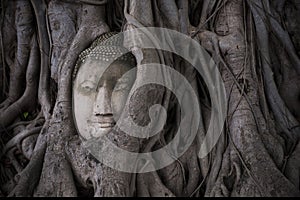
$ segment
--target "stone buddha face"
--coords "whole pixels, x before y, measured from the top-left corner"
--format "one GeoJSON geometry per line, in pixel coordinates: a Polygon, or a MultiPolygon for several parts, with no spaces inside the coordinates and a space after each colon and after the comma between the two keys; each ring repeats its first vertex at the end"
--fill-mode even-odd
{"type": "Polygon", "coordinates": [[[130,62],[126,62],[126,60],[120,60],[114,61],[107,69],[107,65],[104,61],[88,58],[80,67],[75,78],[73,88],[73,104],[74,116],[77,128],[81,136],[87,140],[94,138],[98,138],[110,132],[115,125],[121,114],[128,97],[130,91],[136,77],[136,72],[132,70],[135,66],[130,62]]]}

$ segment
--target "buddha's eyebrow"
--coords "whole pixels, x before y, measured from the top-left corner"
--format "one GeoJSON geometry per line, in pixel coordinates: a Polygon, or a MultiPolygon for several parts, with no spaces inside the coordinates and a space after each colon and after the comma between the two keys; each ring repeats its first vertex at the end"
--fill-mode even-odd
{"type": "Polygon", "coordinates": [[[92,81],[96,83],[99,81],[100,77],[99,77],[95,74],[93,74],[87,73],[83,75],[82,78],[83,81],[82,82],[87,80],[92,81]]]}
{"type": "Polygon", "coordinates": [[[132,78],[128,76],[124,76],[120,78],[116,81],[123,83],[121,82],[128,82],[132,80],[132,78]]]}
{"type": "Polygon", "coordinates": [[[80,85],[86,83],[91,83],[95,85],[97,84],[93,81],[88,79],[87,79],[82,81],[81,80],[80,85]]]}

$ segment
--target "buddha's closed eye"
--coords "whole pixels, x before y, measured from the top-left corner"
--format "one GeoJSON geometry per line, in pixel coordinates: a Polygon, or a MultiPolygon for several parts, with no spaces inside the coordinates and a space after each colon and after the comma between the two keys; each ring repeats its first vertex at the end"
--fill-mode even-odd
{"type": "Polygon", "coordinates": [[[85,92],[92,92],[96,91],[97,85],[97,84],[92,81],[88,80],[83,81],[80,85],[80,89],[85,92]]]}
{"type": "Polygon", "coordinates": [[[114,91],[128,90],[130,88],[132,83],[131,82],[130,78],[124,77],[120,79],[119,79],[117,83],[114,88],[114,91]]]}

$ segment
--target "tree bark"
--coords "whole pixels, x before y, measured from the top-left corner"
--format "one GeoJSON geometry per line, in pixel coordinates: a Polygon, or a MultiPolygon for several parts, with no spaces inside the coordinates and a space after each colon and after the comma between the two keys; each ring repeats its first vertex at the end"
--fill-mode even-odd
{"type": "MultiPolygon", "coordinates": [[[[192,196],[196,197],[209,196],[300,196],[299,180],[300,128],[300,40],[299,15],[300,5],[297,0],[284,1],[258,0],[152,0],[61,0],[14,0],[1,1],[0,70],[0,196],[192,196]],[[108,32],[132,30],[143,27],[157,27],[171,29],[189,36],[201,44],[209,53],[217,64],[225,86],[228,100],[228,110],[224,130],[217,144],[206,158],[198,158],[200,146],[208,129],[212,110],[211,99],[213,94],[209,94],[206,84],[200,74],[188,63],[181,58],[169,52],[145,49],[131,49],[137,61],[137,83],[145,80],[151,71],[141,70],[140,65],[148,63],[158,63],[166,65],[179,72],[188,80],[199,99],[201,119],[197,137],[187,151],[171,165],[157,171],[138,174],[120,172],[101,163],[84,148],[82,140],[75,127],[72,108],[72,81],[74,68],[80,53],[86,49],[101,35],[108,32]]],[[[141,88],[132,97],[129,109],[136,123],[146,125],[150,122],[149,109],[152,105],[161,104],[167,111],[168,116],[163,131],[153,137],[143,139],[132,137],[118,130],[108,134],[107,138],[117,146],[127,151],[142,153],[153,151],[163,147],[172,140],[180,123],[181,109],[177,99],[171,91],[158,85],[141,88]]],[[[110,158],[114,160],[114,155],[109,153],[110,158]]]]}

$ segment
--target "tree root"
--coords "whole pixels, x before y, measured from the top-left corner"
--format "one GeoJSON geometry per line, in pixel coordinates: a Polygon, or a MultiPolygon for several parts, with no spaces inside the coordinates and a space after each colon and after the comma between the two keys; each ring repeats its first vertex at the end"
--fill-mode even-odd
{"type": "Polygon", "coordinates": [[[37,89],[38,85],[38,80],[39,66],[38,61],[39,59],[38,54],[38,50],[35,38],[34,38],[31,45],[32,47],[29,60],[28,67],[26,74],[26,89],[23,96],[17,101],[10,106],[1,113],[0,114],[1,127],[5,127],[12,123],[16,118],[17,116],[21,116],[24,112],[29,112],[33,110],[34,102],[36,102],[37,89]]]}
{"type": "Polygon", "coordinates": [[[274,80],[272,76],[273,73],[270,66],[271,62],[269,48],[268,50],[269,44],[269,38],[266,26],[263,22],[263,18],[259,15],[255,8],[254,9],[250,2],[250,7],[254,15],[254,19],[256,26],[256,28],[260,30],[260,34],[257,35],[258,41],[258,46],[260,47],[262,60],[262,65],[264,74],[265,86],[265,91],[272,110],[274,114],[276,121],[280,126],[280,127],[289,138],[289,142],[287,147],[288,153],[291,153],[300,138],[300,124],[291,113],[288,109],[280,96],[276,85],[274,80]]]}
{"type": "MultiPolygon", "coordinates": [[[[225,80],[225,86],[228,92],[231,84],[235,83],[236,86],[230,94],[231,98],[229,102],[231,106],[228,113],[233,116],[229,122],[229,133],[232,141],[229,145],[228,154],[230,161],[223,157],[222,171],[218,177],[216,186],[214,186],[209,195],[220,196],[230,196],[232,186],[231,180],[230,172],[234,169],[238,181],[242,179],[238,177],[244,177],[244,179],[238,195],[242,196],[255,195],[275,196],[280,195],[296,194],[297,190],[291,186],[290,182],[284,178],[283,174],[278,169],[274,163],[263,141],[265,133],[262,131],[264,126],[258,120],[258,114],[253,112],[260,111],[258,107],[259,105],[256,86],[253,82],[252,73],[247,62],[247,46],[244,45],[247,43],[246,37],[244,40],[238,40],[239,36],[246,30],[239,30],[243,22],[237,15],[245,15],[241,13],[242,1],[234,0],[228,4],[227,10],[229,7],[234,14],[228,16],[229,20],[237,20],[235,24],[229,27],[229,31],[226,36],[220,37],[211,32],[212,38],[207,33],[206,36],[211,43],[207,46],[211,46],[214,53],[219,54],[218,58],[222,58],[221,55],[225,55],[227,63],[221,59],[222,64],[226,67],[227,71],[222,70],[222,75],[225,80]],[[236,77],[242,66],[246,68],[243,77],[251,82],[247,86],[249,91],[245,92],[236,77]],[[272,182],[266,174],[272,172],[272,175],[282,183],[278,183],[268,184],[272,182]],[[246,169],[246,173],[241,173],[241,168],[246,169]],[[217,52],[220,44],[222,53],[217,52]],[[259,175],[265,172],[264,179],[259,175]],[[254,155],[253,151],[258,151],[259,154],[254,155]],[[289,187],[282,188],[283,185],[289,185],[289,187]],[[234,164],[237,157],[239,161],[234,164]],[[245,60],[244,66],[241,59],[245,60]],[[265,168],[269,168],[267,173],[265,168]],[[227,38],[226,42],[223,38],[227,38]],[[278,190],[280,186],[282,190],[278,190]],[[230,56],[234,55],[237,57],[230,56]]],[[[226,17],[226,11],[225,11],[218,17],[226,17]]],[[[270,70],[267,74],[271,75],[270,70]]],[[[263,47],[268,48],[266,44],[263,47]]],[[[268,42],[268,39],[263,40],[268,42]]],[[[234,181],[233,183],[238,184],[234,181]]]]}
{"type": "Polygon", "coordinates": [[[29,54],[31,45],[30,44],[31,39],[33,35],[33,17],[30,4],[28,1],[17,1],[16,4],[17,7],[15,15],[15,24],[17,32],[17,49],[15,57],[14,63],[11,67],[10,76],[9,93],[9,97],[7,101],[2,104],[2,109],[7,108],[12,103],[22,96],[22,92],[24,91],[23,84],[25,78],[26,70],[28,62],[29,54]]]}
{"type": "Polygon", "coordinates": [[[10,162],[13,167],[16,171],[18,173],[20,173],[23,169],[23,168],[16,158],[15,155],[15,151],[16,153],[17,149],[18,148],[14,147],[13,148],[6,152],[6,156],[7,158],[10,162]]]}
{"type": "MultiPolygon", "coordinates": [[[[71,164],[73,173],[76,180],[78,184],[82,187],[86,189],[88,189],[92,187],[91,182],[94,181],[95,171],[97,164],[96,160],[92,158],[92,156],[88,153],[86,149],[82,147],[82,142],[78,136],[76,136],[65,145],[67,157],[68,162],[71,164]]],[[[94,189],[96,185],[94,183],[94,189]]]]}
{"type": "Polygon", "coordinates": [[[158,176],[156,172],[148,172],[150,173],[138,174],[137,175],[137,196],[144,197],[175,197],[175,195],[168,189],[167,189],[161,181],[160,177],[158,176]]]}
{"type": "MultiPolygon", "coordinates": [[[[1,133],[13,134],[2,151],[12,161],[6,175],[12,180],[3,184],[3,193],[10,191],[9,196],[75,196],[79,194],[78,189],[82,187],[94,192],[94,196],[199,196],[205,192],[205,196],[268,196],[299,195],[299,169],[298,162],[299,142],[299,122],[294,118],[280,95],[272,74],[272,55],[269,51],[271,42],[267,28],[277,37],[278,43],[283,44],[285,52],[299,75],[300,60],[287,33],[279,22],[280,15],[270,8],[271,2],[267,0],[262,3],[255,0],[247,1],[251,9],[246,9],[244,0],[197,0],[202,6],[202,13],[198,27],[191,27],[188,4],[185,0],[172,0],[161,3],[156,1],[145,3],[133,0],[126,0],[125,16],[130,26],[146,24],[153,26],[165,26],[193,36],[198,35],[201,41],[218,61],[229,96],[229,116],[227,120],[227,130],[212,153],[204,161],[197,158],[197,144],[193,145],[182,157],[171,165],[156,172],[137,174],[122,173],[107,167],[93,159],[82,147],[76,134],[72,110],[72,74],[78,55],[100,35],[109,31],[109,27],[103,22],[106,16],[105,9],[106,0],[65,0],[59,1],[37,0],[17,0],[17,11],[12,12],[15,19],[12,24],[17,30],[17,36],[8,33],[15,31],[4,26],[2,36],[9,41],[1,51],[4,63],[11,67],[9,91],[7,98],[0,106],[0,117],[1,133]],[[58,92],[54,110],[50,97],[50,87],[49,58],[51,54],[51,65],[56,67],[52,77],[57,84],[58,92]],[[257,34],[253,38],[249,52],[247,33],[255,31],[239,30],[247,27],[247,19],[253,18],[256,24],[257,34]],[[40,109],[37,105],[37,100],[41,106],[41,111],[34,121],[20,121],[19,117],[25,113],[40,109]],[[286,158],[283,159],[285,145],[277,132],[272,113],[279,125],[278,129],[284,132],[287,138],[286,158]],[[51,18],[51,27],[47,31],[47,7],[51,8],[51,14],[64,16],[51,18]],[[35,147],[32,154],[24,152],[25,139],[35,147]],[[21,164],[16,154],[24,153],[29,162],[26,166],[21,164]],[[33,13],[35,14],[40,52],[37,48],[36,35],[33,29],[33,13]],[[261,44],[260,53],[261,64],[257,59],[255,42],[261,44]],[[137,8],[147,4],[153,7],[142,13],[137,8]],[[66,19],[68,28],[58,26],[66,19]],[[33,134],[40,133],[36,142],[33,134]],[[52,55],[51,38],[55,48],[52,55]],[[59,64],[56,63],[55,56],[61,54],[57,57],[59,64]],[[37,126],[45,122],[43,128],[37,126]],[[156,9],[163,13],[156,13],[156,9]]],[[[166,131],[140,143],[132,139],[128,143],[136,151],[149,152],[158,146],[165,146],[170,137],[166,131]],[[138,144],[144,144],[142,151],[138,144]]],[[[167,109],[172,103],[169,92],[157,97],[167,109]]],[[[161,54],[161,61],[179,68],[185,66],[176,63],[175,59],[161,54]]],[[[137,54],[138,60],[144,56],[151,60],[154,56],[141,49],[137,54]]],[[[117,134],[110,136],[116,138],[118,145],[127,140],[117,134]]],[[[283,10],[285,1],[276,0],[277,10],[283,10]]],[[[204,120],[209,122],[209,113],[204,113],[204,120]]],[[[139,105],[138,98],[132,106],[139,105]]],[[[194,75],[189,81],[194,81],[194,75]]]]}
{"type": "Polygon", "coordinates": [[[271,11],[271,9],[269,3],[267,3],[267,6],[263,5],[261,1],[250,1],[248,0],[247,2],[250,6],[252,12],[256,14],[256,21],[257,21],[259,17],[260,19],[265,25],[265,27],[271,29],[273,33],[275,33],[277,37],[281,43],[284,47],[290,58],[293,64],[293,65],[299,76],[300,74],[300,60],[298,55],[297,54],[289,33],[283,29],[281,24],[273,17],[274,15],[271,11]],[[271,17],[267,17],[268,14],[271,17]]]}
{"type": "Polygon", "coordinates": [[[42,127],[37,127],[29,130],[25,130],[20,133],[10,140],[5,146],[2,153],[2,156],[0,156],[1,158],[7,152],[11,150],[12,148],[16,147],[20,150],[22,150],[21,145],[22,141],[26,138],[32,135],[37,134],[41,131],[42,127]]]}
{"type": "Polygon", "coordinates": [[[11,192],[8,196],[20,196],[24,197],[33,195],[33,191],[39,181],[42,168],[44,160],[44,157],[46,149],[46,134],[49,127],[49,121],[46,121],[37,140],[35,148],[30,161],[29,163],[24,170],[17,175],[16,176],[18,180],[16,186],[11,192]]]}
{"type": "Polygon", "coordinates": [[[47,152],[45,156],[44,164],[41,178],[36,193],[37,196],[76,196],[77,194],[75,183],[70,165],[66,158],[64,146],[65,144],[76,132],[73,120],[72,106],[71,101],[72,97],[71,93],[72,89],[72,73],[78,57],[81,52],[86,48],[99,36],[109,30],[109,29],[99,16],[105,15],[103,7],[98,7],[83,5],[82,12],[86,14],[82,15],[82,20],[77,33],[64,60],[60,63],[58,71],[58,86],[59,90],[57,96],[56,104],[54,108],[53,115],[51,121],[51,125],[48,131],[49,135],[47,142],[47,152]]]}
{"type": "Polygon", "coordinates": [[[50,51],[48,33],[45,24],[47,24],[46,21],[46,4],[44,0],[42,1],[31,0],[31,2],[33,6],[37,21],[38,27],[39,44],[41,59],[41,63],[40,78],[39,82],[38,95],[39,101],[41,105],[44,116],[46,120],[50,119],[50,112],[51,108],[50,97],[50,81],[49,58],[49,54],[48,54],[50,51]]]}

